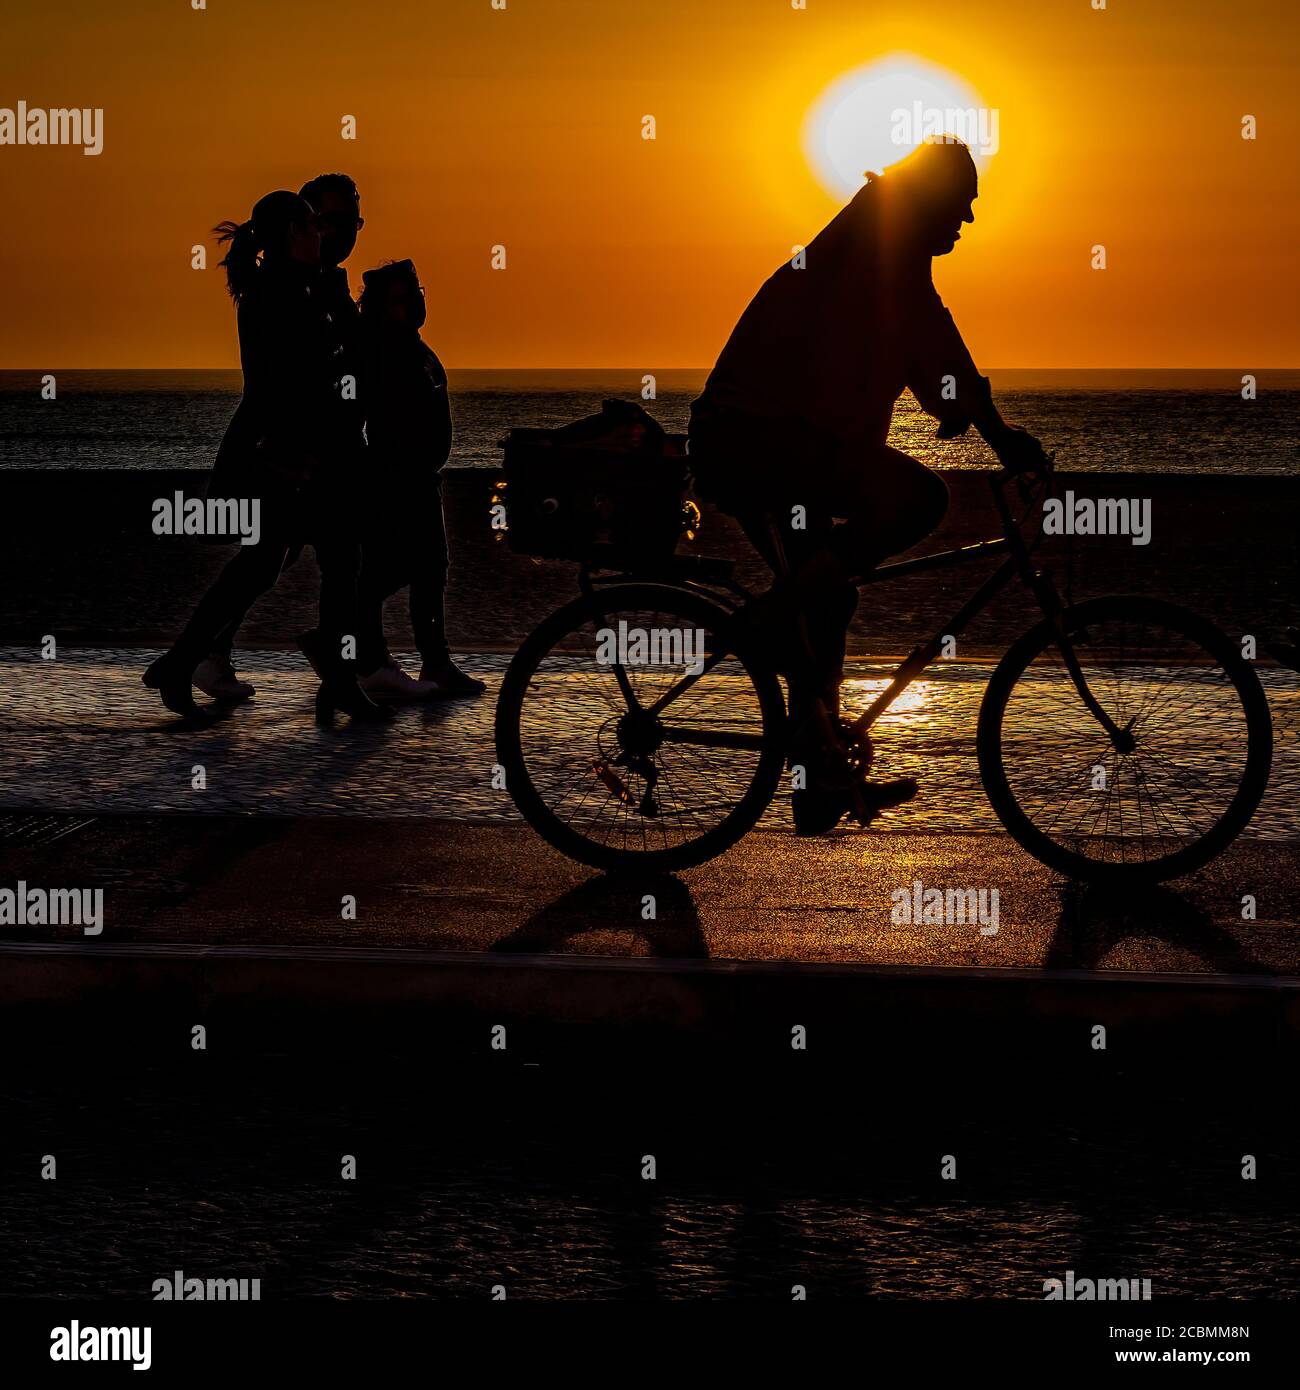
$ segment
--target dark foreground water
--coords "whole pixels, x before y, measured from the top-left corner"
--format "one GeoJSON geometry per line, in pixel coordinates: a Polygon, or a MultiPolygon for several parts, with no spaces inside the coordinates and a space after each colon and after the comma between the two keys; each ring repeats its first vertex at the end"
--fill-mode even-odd
{"type": "Polygon", "coordinates": [[[317,1071],[255,1066],[221,1069],[198,1055],[177,1066],[105,1073],[88,1057],[85,1066],[5,1088],[5,1162],[0,1197],[0,1296],[148,1298],[152,1281],[182,1269],[188,1277],[261,1278],[262,1297],[485,1297],[499,1283],[511,1298],[788,1298],[799,1283],[813,1296],[1040,1299],[1049,1278],[1149,1278],[1154,1297],[1294,1299],[1298,1294],[1295,1135],[1257,1077],[1229,1086],[1190,1083],[1189,1078],[1027,1087],[992,1065],[902,1084],[896,1064],[811,1085],[678,1072],[617,1076],[534,1067],[470,1067],[446,1056],[406,1069],[325,1064],[317,1071]],[[57,1155],[57,1180],[40,1181],[41,1155],[57,1155]],[[1242,1154],[1255,1155],[1259,1177],[1242,1180],[1242,1154]],[[345,1154],[356,1157],[356,1180],[340,1179],[345,1154]],[[945,1154],[954,1158],[956,1178],[940,1177],[945,1154]]]}

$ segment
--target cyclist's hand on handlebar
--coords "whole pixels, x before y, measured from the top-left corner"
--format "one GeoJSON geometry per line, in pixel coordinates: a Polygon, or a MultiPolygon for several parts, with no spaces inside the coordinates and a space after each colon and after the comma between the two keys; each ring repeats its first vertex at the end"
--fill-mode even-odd
{"type": "Polygon", "coordinates": [[[1041,473],[1050,470],[1052,461],[1037,438],[1022,428],[1008,425],[994,447],[1000,461],[1011,474],[1041,473]]]}

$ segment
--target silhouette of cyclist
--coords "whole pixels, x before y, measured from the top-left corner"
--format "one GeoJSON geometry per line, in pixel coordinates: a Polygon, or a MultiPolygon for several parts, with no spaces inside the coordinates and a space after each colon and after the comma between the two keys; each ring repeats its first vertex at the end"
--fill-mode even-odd
{"type": "MultiPolygon", "coordinates": [[[[932,280],[931,258],[953,251],[963,223],[973,223],[978,174],[967,146],[950,136],[925,143],[881,175],[875,175],[805,249],[766,280],[737,323],[690,414],[690,454],[697,492],[739,519],[753,545],[779,575],[782,555],[789,571],[746,615],[773,643],[790,688],[791,765],[804,765],[808,785],[793,795],[796,832],[815,835],[831,829],[853,806],[836,749],[846,632],[859,598],[853,581],[934,531],[947,511],[948,491],[937,473],[885,443],[895,402],[906,387],[939,423],[937,438],[953,439],[974,425],[1007,468],[1029,470],[1046,461],[1036,438],[1003,420],[932,280]]],[[[915,781],[864,783],[860,801],[869,814],[915,796],[915,781]]]]}

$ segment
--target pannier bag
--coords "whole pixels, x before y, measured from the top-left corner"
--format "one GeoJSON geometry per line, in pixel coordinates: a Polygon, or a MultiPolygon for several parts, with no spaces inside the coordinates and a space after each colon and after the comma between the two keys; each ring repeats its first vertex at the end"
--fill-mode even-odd
{"type": "Polygon", "coordinates": [[[606,400],[600,413],[555,429],[513,429],[503,442],[505,486],[497,495],[505,507],[505,532],[510,548],[518,554],[580,561],[589,558],[596,547],[610,547],[623,560],[661,559],[671,554],[696,513],[684,503],[687,481],[686,435],[670,435],[640,407],[630,401],[606,400]]]}

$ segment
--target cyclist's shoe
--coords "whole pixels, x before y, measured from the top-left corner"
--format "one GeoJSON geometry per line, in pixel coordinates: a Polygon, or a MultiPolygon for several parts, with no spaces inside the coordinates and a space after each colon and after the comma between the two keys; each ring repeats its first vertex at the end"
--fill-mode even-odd
{"type": "Polygon", "coordinates": [[[912,778],[900,778],[879,782],[863,782],[853,789],[851,813],[861,826],[870,823],[882,811],[905,804],[915,798],[919,790],[919,784],[912,778]]]}
{"type": "Polygon", "coordinates": [[[796,836],[804,837],[817,836],[827,833],[835,827],[851,808],[851,798],[848,791],[832,788],[809,788],[795,791],[792,795],[792,810],[796,836]]]}
{"type": "Polygon", "coordinates": [[[822,835],[835,828],[846,815],[861,825],[869,824],[881,811],[910,802],[918,794],[918,784],[912,779],[905,778],[881,782],[864,782],[851,789],[825,788],[811,788],[793,793],[792,806],[796,835],[802,837],[822,835]]]}

